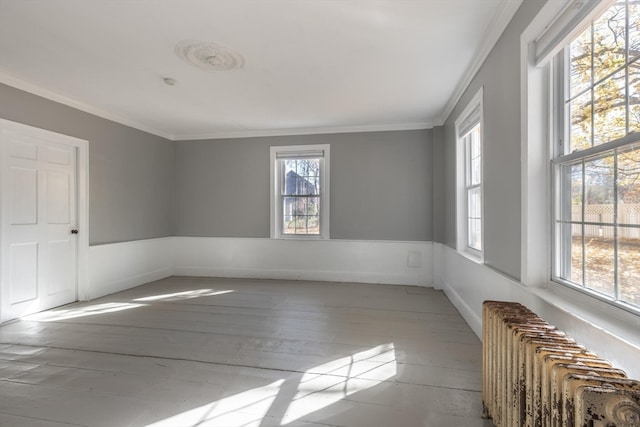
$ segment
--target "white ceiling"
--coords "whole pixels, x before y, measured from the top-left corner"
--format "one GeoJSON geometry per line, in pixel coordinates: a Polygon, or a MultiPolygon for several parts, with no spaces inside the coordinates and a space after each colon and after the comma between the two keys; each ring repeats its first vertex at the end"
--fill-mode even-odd
{"type": "Polygon", "coordinates": [[[0,0],[0,81],[110,119],[174,140],[207,138],[403,129],[423,129],[442,123],[522,0],[0,0]],[[244,55],[245,67],[231,71],[205,71],[187,64],[175,55],[175,45],[188,38],[225,45],[244,55]],[[166,76],[178,81],[173,87],[162,82],[166,76]]]}

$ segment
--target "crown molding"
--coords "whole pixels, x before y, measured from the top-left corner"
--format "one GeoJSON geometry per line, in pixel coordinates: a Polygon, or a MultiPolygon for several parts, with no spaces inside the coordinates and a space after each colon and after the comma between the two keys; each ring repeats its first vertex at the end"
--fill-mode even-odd
{"type": "Polygon", "coordinates": [[[434,128],[434,122],[424,122],[395,124],[368,125],[360,126],[349,126],[301,128],[287,128],[271,129],[230,131],[214,132],[201,134],[183,135],[173,135],[173,141],[184,141],[214,139],[229,139],[282,136],[293,136],[327,134],[369,132],[395,131],[412,130],[422,130],[434,128]]]}
{"type": "Polygon", "coordinates": [[[483,37],[481,45],[462,78],[457,85],[451,97],[445,106],[441,115],[438,125],[443,125],[446,121],[453,110],[490,53],[522,3],[523,0],[502,0],[499,6],[483,37]]]}
{"type": "Polygon", "coordinates": [[[13,76],[0,71],[0,83],[4,84],[29,93],[123,125],[151,134],[173,141],[181,141],[211,139],[228,139],[258,137],[306,135],[323,134],[410,130],[422,130],[432,128],[435,124],[431,122],[426,122],[375,125],[301,128],[289,128],[210,132],[199,134],[170,134],[106,111],[91,105],[57,93],[13,76]]]}
{"type": "Polygon", "coordinates": [[[111,113],[91,105],[60,94],[15,77],[0,71],[0,83],[7,85],[32,94],[73,108],[132,128],[170,140],[172,139],[170,134],[125,118],[116,114],[111,113]]]}

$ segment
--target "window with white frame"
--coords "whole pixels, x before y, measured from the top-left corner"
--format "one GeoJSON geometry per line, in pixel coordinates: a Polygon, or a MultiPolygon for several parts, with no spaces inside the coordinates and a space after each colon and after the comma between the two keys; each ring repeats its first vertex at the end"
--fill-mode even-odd
{"type": "Polygon", "coordinates": [[[287,146],[271,147],[270,151],[271,167],[271,238],[329,238],[329,145],[307,145],[305,146],[287,146]]]}
{"type": "Polygon", "coordinates": [[[553,280],[585,291],[615,304],[635,310],[640,309],[640,1],[634,0],[615,1],[579,27],[580,31],[554,59],[555,89],[555,136],[552,150],[554,209],[553,280]]]}
{"type": "Polygon", "coordinates": [[[482,90],[481,88],[456,121],[457,149],[457,218],[458,250],[480,261],[483,255],[483,227],[482,148],[483,133],[482,128],[482,90]]]}

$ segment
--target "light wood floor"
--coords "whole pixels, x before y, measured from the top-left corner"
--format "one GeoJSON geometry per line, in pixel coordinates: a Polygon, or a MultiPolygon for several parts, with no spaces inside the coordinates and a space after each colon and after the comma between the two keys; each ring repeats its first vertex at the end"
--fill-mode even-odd
{"type": "Polygon", "coordinates": [[[41,313],[0,327],[0,425],[5,426],[262,426],[357,426],[376,427],[453,426],[492,426],[481,418],[481,344],[442,292],[418,287],[333,283],[172,277],[86,303],[78,303],[41,313]]]}

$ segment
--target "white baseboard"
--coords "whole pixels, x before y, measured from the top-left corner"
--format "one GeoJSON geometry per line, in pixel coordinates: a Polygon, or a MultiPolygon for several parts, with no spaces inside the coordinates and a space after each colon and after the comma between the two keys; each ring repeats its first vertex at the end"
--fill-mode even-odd
{"type": "Polygon", "coordinates": [[[313,241],[234,238],[187,237],[174,237],[174,275],[255,278],[374,283],[425,286],[432,286],[433,269],[432,242],[349,241],[343,240],[329,240],[313,241]],[[408,267],[409,254],[415,257],[418,267],[408,267]]]}
{"type": "Polygon", "coordinates": [[[441,289],[442,289],[447,297],[462,316],[473,331],[480,339],[482,336],[482,316],[477,313],[459,294],[456,289],[445,280],[441,289]]]}
{"type": "Polygon", "coordinates": [[[171,237],[92,246],[89,249],[89,282],[83,299],[93,299],[127,289],[152,281],[171,276],[173,272],[172,247],[173,241],[171,237]]]}

